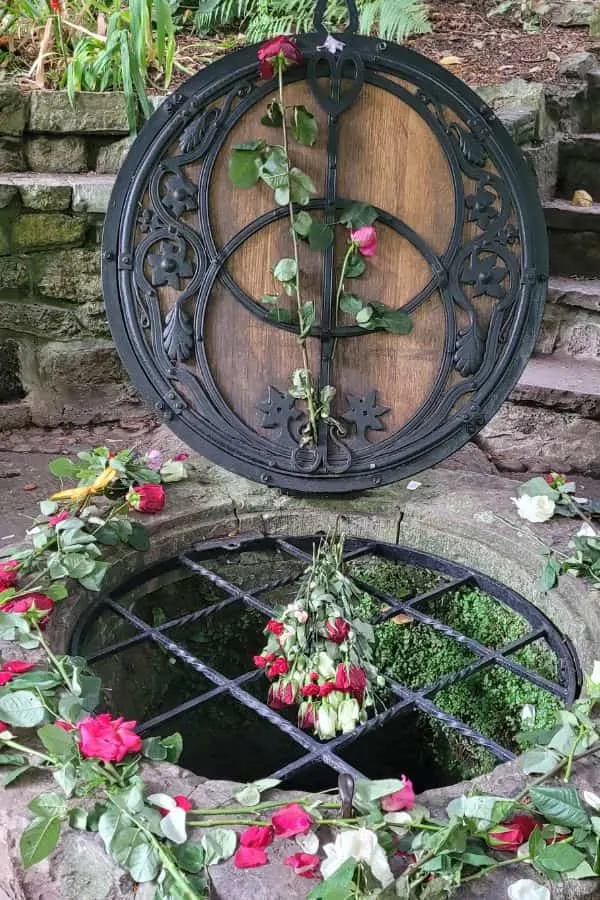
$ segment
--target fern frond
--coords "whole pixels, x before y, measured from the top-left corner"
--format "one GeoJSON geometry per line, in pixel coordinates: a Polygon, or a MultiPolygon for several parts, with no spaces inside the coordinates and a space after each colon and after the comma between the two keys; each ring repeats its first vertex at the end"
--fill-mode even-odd
{"type": "MultiPolygon", "coordinates": [[[[377,33],[385,40],[392,40],[399,43],[405,40],[409,35],[426,33],[431,31],[427,5],[421,0],[378,0],[370,5],[380,7],[377,16],[377,33]]],[[[367,4],[361,4],[362,12],[367,4]]]]}

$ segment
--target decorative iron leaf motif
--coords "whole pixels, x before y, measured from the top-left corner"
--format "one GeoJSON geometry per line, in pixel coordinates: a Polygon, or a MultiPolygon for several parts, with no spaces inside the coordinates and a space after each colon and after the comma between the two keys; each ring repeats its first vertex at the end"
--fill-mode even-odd
{"type": "Polygon", "coordinates": [[[485,347],[485,342],[475,318],[472,323],[466,328],[460,331],[457,338],[453,360],[456,369],[464,378],[477,372],[481,365],[483,360],[485,347]]]}
{"type": "Polygon", "coordinates": [[[357,437],[361,440],[365,440],[366,431],[370,429],[378,431],[384,430],[384,426],[381,422],[379,418],[389,411],[388,407],[377,405],[377,394],[376,390],[372,390],[367,393],[365,397],[358,397],[351,395],[346,396],[349,407],[347,411],[343,413],[342,418],[346,421],[355,423],[357,437]]]}
{"type": "Polygon", "coordinates": [[[219,119],[221,112],[218,108],[213,107],[206,110],[185,128],[179,140],[179,148],[182,153],[188,153],[200,147],[200,154],[206,150],[203,144],[208,145],[212,139],[216,125],[219,119]]]}
{"type": "Polygon", "coordinates": [[[477,433],[480,429],[484,427],[486,423],[486,419],[481,408],[478,404],[472,404],[463,412],[462,417],[466,424],[466,429],[469,434],[473,435],[477,433]]]}
{"type": "Polygon", "coordinates": [[[292,422],[304,417],[304,413],[295,406],[296,399],[289,394],[281,391],[270,384],[267,389],[267,398],[256,403],[256,407],[265,415],[260,427],[267,429],[280,428],[282,439],[286,434],[291,436],[290,426],[292,422]]]}
{"type": "Polygon", "coordinates": [[[482,142],[475,137],[469,132],[459,127],[455,122],[448,126],[447,131],[457,142],[464,157],[472,164],[479,167],[483,167],[487,159],[487,152],[482,142]]]}
{"type": "Polygon", "coordinates": [[[161,226],[161,223],[153,210],[149,208],[142,208],[138,216],[138,226],[141,232],[145,234],[161,226]]]}
{"type": "Polygon", "coordinates": [[[497,254],[481,248],[472,253],[469,262],[464,266],[459,280],[465,284],[474,285],[473,298],[483,295],[501,299],[506,295],[507,291],[504,281],[508,274],[507,267],[497,254]],[[496,265],[500,261],[502,265],[496,265]]]}
{"type": "Polygon", "coordinates": [[[191,181],[180,174],[176,174],[166,179],[166,185],[167,191],[162,198],[163,206],[172,213],[172,215],[178,218],[183,212],[194,210],[198,208],[197,188],[191,181]]]}
{"type": "Polygon", "coordinates": [[[182,239],[161,241],[158,253],[148,254],[147,261],[150,268],[152,285],[156,287],[166,285],[178,289],[180,285],[180,278],[192,277],[194,268],[186,258],[186,245],[182,239]]]}
{"type": "Polygon", "coordinates": [[[194,345],[193,332],[193,321],[180,304],[175,304],[169,311],[165,318],[165,325],[163,333],[163,345],[170,360],[177,361],[186,361],[191,357],[194,345]]]}
{"type": "Polygon", "coordinates": [[[467,197],[465,203],[468,210],[468,217],[469,221],[476,222],[480,229],[485,230],[493,220],[497,218],[499,212],[496,206],[496,196],[485,184],[481,184],[476,193],[467,197]]]}

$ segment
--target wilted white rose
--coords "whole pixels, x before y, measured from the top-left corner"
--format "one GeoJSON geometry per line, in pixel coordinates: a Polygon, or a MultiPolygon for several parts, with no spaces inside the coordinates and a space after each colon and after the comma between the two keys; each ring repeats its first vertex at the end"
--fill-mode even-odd
{"type": "Polygon", "coordinates": [[[318,736],[322,739],[330,739],[336,735],[337,723],[337,718],[336,711],[328,706],[322,703],[319,708],[317,716],[317,730],[318,736]]]}
{"type": "Polygon", "coordinates": [[[521,710],[521,719],[524,724],[530,724],[535,721],[536,713],[536,707],[532,704],[525,704],[521,710]]]}
{"type": "Polygon", "coordinates": [[[350,831],[343,831],[336,836],[334,843],[327,844],[323,847],[326,856],[321,865],[321,873],[325,879],[335,873],[346,860],[354,859],[358,862],[365,862],[369,867],[373,875],[384,888],[390,885],[394,880],[385,852],[377,840],[377,835],[365,827],[350,831]]]}
{"type": "Polygon", "coordinates": [[[533,523],[540,523],[551,519],[555,511],[555,502],[547,496],[534,496],[524,495],[518,498],[511,498],[512,502],[516,505],[518,514],[522,518],[533,523]]]}
{"type": "Polygon", "coordinates": [[[551,894],[549,889],[544,885],[537,883],[530,879],[520,879],[509,886],[508,891],[508,896],[509,900],[551,900],[551,894]]]}
{"type": "Polygon", "coordinates": [[[360,714],[360,708],[358,702],[353,698],[345,698],[340,704],[337,711],[338,725],[342,732],[346,733],[350,733],[355,730],[360,714]]]}
{"type": "Polygon", "coordinates": [[[590,791],[585,791],[585,789],[582,793],[584,801],[596,811],[600,811],[600,796],[590,791]]]}
{"type": "Polygon", "coordinates": [[[318,655],[316,668],[321,677],[328,680],[335,678],[336,673],[336,669],[332,660],[326,652],[322,651],[318,655]]]}

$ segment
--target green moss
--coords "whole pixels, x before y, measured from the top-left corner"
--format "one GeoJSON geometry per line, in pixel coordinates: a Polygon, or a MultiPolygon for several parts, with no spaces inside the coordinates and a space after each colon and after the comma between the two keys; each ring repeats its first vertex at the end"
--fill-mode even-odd
{"type": "MultiPolygon", "coordinates": [[[[542,728],[552,724],[560,702],[553,695],[499,666],[493,666],[437,693],[432,699],[440,708],[505,746],[518,751],[517,735],[521,725],[521,709],[526,704],[533,704],[536,710],[536,725],[542,728]]],[[[449,673],[458,671],[476,658],[475,654],[451,638],[423,623],[389,620],[376,627],[375,660],[377,666],[400,683],[414,689],[426,687],[449,673]]],[[[486,646],[497,649],[519,638],[529,630],[528,624],[521,616],[476,588],[463,588],[422,604],[419,609],[486,646]]],[[[439,765],[458,778],[469,778],[488,770],[495,764],[494,757],[486,750],[438,721],[423,716],[423,727],[430,735],[439,765]]],[[[440,578],[433,573],[388,563],[372,562],[355,567],[351,574],[387,593],[402,598],[430,589],[440,578]]],[[[513,658],[524,666],[553,681],[557,676],[555,655],[543,642],[539,641],[518,651],[513,658]]],[[[365,594],[359,612],[364,617],[373,618],[385,610],[385,604],[365,594]]]]}

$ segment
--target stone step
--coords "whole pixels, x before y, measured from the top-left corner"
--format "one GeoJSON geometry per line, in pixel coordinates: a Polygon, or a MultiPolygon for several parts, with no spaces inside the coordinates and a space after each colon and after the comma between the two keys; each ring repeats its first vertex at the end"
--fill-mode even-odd
{"type": "Polygon", "coordinates": [[[25,208],[40,210],[72,209],[73,212],[105,213],[115,179],[115,175],[90,173],[76,174],[23,172],[19,173],[0,173],[0,207],[6,206],[18,193],[25,208]]]}
{"type": "Polygon", "coordinates": [[[563,136],[559,143],[559,165],[557,189],[560,196],[570,199],[576,190],[586,190],[594,200],[600,201],[600,133],[592,133],[573,136],[563,136]]]}
{"type": "Polygon", "coordinates": [[[535,357],[530,360],[517,386],[510,397],[511,401],[518,404],[547,407],[558,413],[571,413],[593,419],[600,419],[600,361],[578,360],[556,354],[550,356],[535,357]]]}
{"type": "Polygon", "coordinates": [[[568,275],[596,277],[600,272],[600,203],[595,203],[590,207],[579,207],[564,199],[554,199],[543,204],[548,231],[550,252],[550,270],[553,275],[568,275]]]}
{"type": "Polygon", "coordinates": [[[547,300],[548,304],[587,310],[600,313],[600,279],[588,279],[569,277],[555,276],[549,279],[547,300]]]}

